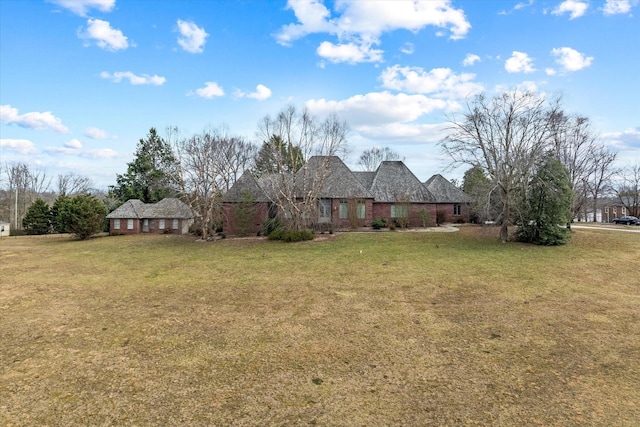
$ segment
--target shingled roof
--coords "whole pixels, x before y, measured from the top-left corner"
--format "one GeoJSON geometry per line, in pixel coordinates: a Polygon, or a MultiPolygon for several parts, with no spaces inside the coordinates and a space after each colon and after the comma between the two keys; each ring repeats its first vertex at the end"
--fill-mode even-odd
{"type": "Polygon", "coordinates": [[[296,183],[299,188],[297,189],[300,193],[303,185],[312,184],[312,178],[307,178],[305,183],[304,175],[306,173],[307,177],[320,176],[325,175],[318,197],[323,198],[373,198],[371,192],[356,178],[354,174],[344,163],[338,156],[314,156],[309,159],[306,166],[306,171],[303,168],[296,173],[296,183]]]}
{"type": "Polygon", "coordinates": [[[454,185],[440,174],[436,174],[424,183],[425,186],[435,198],[435,203],[468,203],[470,199],[468,195],[454,185]]]}
{"type": "Polygon", "coordinates": [[[435,199],[424,185],[419,180],[406,166],[402,161],[383,161],[378,168],[370,190],[373,195],[376,202],[394,203],[399,201],[417,203],[430,203],[435,201],[435,199]]]}
{"type": "Polygon", "coordinates": [[[194,215],[190,207],[183,202],[176,198],[166,198],[156,203],[146,204],[138,199],[131,199],[122,204],[122,205],[107,215],[108,219],[124,219],[135,218],[139,219],[166,218],[193,218],[194,215]]]}
{"type": "Polygon", "coordinates": [[[269,201],[262,189],[265,188],[266,182],[266,176],[259,179],[254,176],[252,172],[247,170],[241,176],[231,187],[224,196],[224,202],[238,202],[242,201],[244,192],[248,192],[252,199],[258,202],[265,202],[269,201]]]}

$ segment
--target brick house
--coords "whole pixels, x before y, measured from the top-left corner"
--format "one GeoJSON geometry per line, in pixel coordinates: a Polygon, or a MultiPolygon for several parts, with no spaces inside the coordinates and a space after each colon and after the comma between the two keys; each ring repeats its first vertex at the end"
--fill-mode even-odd
{"type": "MultiPolygon", "coordinates": [[[[322,168],[326,176],[318,193],[317,206],[313,207],[311,226],[316,229],[345,229],[371,226],[373,220],[379,218],[405,226],[414,227],[422,226],[426,212],[430,220],[433,225],[440,210],[447,221],[456,222],[468,221],[469,209],[468,196],[440,175],[436,175],[423,184],[402,161],[383,161],[375,172],[353,172],[336,156],[326,157],[312,157],[304,168],[304,173],[312,176],[322,168]]],[[[286,220],[288,213],[279,211],[271,201],[278,195],[269,182],[270,176],[255,177],[247,170],[225,195],[223,204],[224,230],[230,234],[254,234],[262,231],[266,219],[278,216],[286,220]]],[[[297,176],[291,179],[295,182],[297,194],[305,191],[304,185],[314,180],[297,176]]],[[[301,169],[297,174],[303,173],[301,169]]]]}
{"type": "Polygon", "coordinates": [[[167,234],[188,234],[194,219],[194,214],[190,207],[178,199],[174,198],[166,198],[156,203],[144,203],[140,200],[136,199],[129,200],[108,214],[110,235],[137,234],[144,233],[167,234]]]}

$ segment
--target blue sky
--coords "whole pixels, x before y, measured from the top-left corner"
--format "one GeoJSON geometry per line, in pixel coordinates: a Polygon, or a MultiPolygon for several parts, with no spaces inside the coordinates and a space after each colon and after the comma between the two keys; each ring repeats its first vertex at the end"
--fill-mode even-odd
{"type": "Polygon", "coordinates": [[[211,127],[222,128],[260,144],[255,134],[259,120],[291,104],[321,117],[334,111],[351,125],[349,141],[352,154],[344,160],[353,168],[363,149],[388,146],[401,154],[419,179],[425,180],[435,173],[459,179],[465,168],[451,171],[437,144],[451,115],[460,112],[466,97],[484,91],[489,95],[519,87],[563,96],[565,111],[589,116],[602,142],[618,152],[618,166],[640,162],[640,4],[639,0],[409,1],[269,1],[3,0],[0,4],[0,151],[2,162],[23,161],[53,176],[70,172],[90,177],[99,189],[115,183],[115,174],[124,173],[138,142],[153,126],[164,136],[166,126],[177,126],[184,137],[211,127]]]}

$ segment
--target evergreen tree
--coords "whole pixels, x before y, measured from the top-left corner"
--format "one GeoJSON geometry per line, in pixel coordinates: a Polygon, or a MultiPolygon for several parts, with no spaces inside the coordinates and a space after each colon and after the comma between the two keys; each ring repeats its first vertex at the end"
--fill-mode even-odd
{"type": "Polygon", "coordinates": [[[95,234],[101,231],[105,228],[106,208],[103,202],[98,199],[94,196],[87,194],[80,194],[71,199],[67,207],[69,232],[74,234],[81,239],[86,239],[95,234]]]}
{"type": "Polygon", "coordinates": [[[51,223],[50,218],[50,211],[49,207],[42,199],[38,198],[28,209],[23,219],[22,224],[24,229],[27,234],[35,234],[33,235],[45,234],[49,232],[51,223]]]}
{"type": "Polygon", "coordinates": [[[571,219],[572,194],[570,180],[567,170],[557,158],[550,156],[546,156],[539,162],[537,171],[529,183],[526,194],[523,199],[521,214],[518,223],[518,229],[515,236],[519,241],[544,245],[557,245],[566,243],[570,237],[569,229],[560,226],[568,223],[571,219]]]}
{"type": "Polygon", "coordinates": [[[176,174],[176,159],[170,144],[158,135],[155,128],[151,128],[145,139],[140,139],[137,148],[134,160],[128,164],[127,172],[123,175],[116,175],[117,185],[111,187],[111,191],[122,203],[130,199],[139,199],[146,203],[154,203],[164,198],[173,196],[177,193],[176,174]]]}
{"type": "Polygon", "coordinates": [[[270,173],[285,172],[297,172],[304,164],[305,160],[300,147],[285,143],[281,137],[273,134],[270,139],[264,142],[256,157],[255,166],[256,173],[259,175],[270,173]]]}
{"type": "Polygon", "coordinates": [[[64,193],[61,193],[55,201],[51,208],[51,221],[54,231],[58,233],[69,233],[69,219],[68,208],[71,198],[64,193]]]}

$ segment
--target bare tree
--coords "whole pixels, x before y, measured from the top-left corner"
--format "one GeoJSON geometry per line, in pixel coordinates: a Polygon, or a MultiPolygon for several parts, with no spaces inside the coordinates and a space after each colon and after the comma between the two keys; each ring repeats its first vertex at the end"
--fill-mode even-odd
{"type": "Polygon", "coordinates": [[[382,161],[405,160],[398,152],[394,151],[388,147],[378,148],[380,147],[374,147],[365,151],[359,156],[358,165],[362,167],[364,171],[375,171],[382,161]]]}
{"type": "Polygon", "coordinates": [[[285,213],[288,219],[288,226],[296,230],[308,228],[313,218],[318,212],[319,192],[328,174],[331,157],[340,153],[346,148],[348,125],[334,114],[321,122],[311,116],[306,109],[299,113],[292,105],[284,109],[275,117],[266,116],[259,125],[258,135],[263,141],[280,140],[286,150],[274,150],[270,156],[274,165],[274,172],[261,175],[257,181],[263,192],[280,211],[285,213]],[[289,171],[289,165],[299,164],[298,155],[306,162],[295,172],[289,171]],[[297,156],[293,160],[287,156],[297,156]],[[311,162],[311,156],[315,156],[311,162]]]}
{"type": "Polygon", "coordinates": [[[588,193],[591,198],[593,205],[593,222],[597,222],[596,211],[597,213],[599,198],[606,192],[611,194],[612,188],[612,179],[619,171],[613,166],[617,156],[617,152],[612,152],[602,145],[593,147],[591,155],[592,161],[589,175],[585,183],[586,184],[588,193]]]}
{"type": "Polygon", "coordinates": [[[502,209],[500,240],[505,243],[508,238],[508,227],[516,195],[525,188],[533,171],[536,160],[549,148],[552,141],[553,129],[550,118],[559,112],[559,98],[549,101],[543,96],[527,91],[517,91],[507,92],[489,99],[483,94],[475,96],[470,103],[466,103],[466,111],[460,121],[452,120],[448,136],[440,143],[444,150],[451,158],[454,164],[479,165],[485,169],[490,179],[500,190],[502,209]]]}
{"type": "Polygon", "coordinates": [[[211,129],[184,139],[179,139],[177,128],[171,128],[169,139],[173,140],[178,161],[176,180],[179,184],[182,196],[198,215],[196,220],[203,239],[207,239],[212,232],[222,223],[222,202],[224,193],[228,190],[245,168],[249,168],[254,157],[255,146],[246,142],[243,138],[228,135],[225,130],[211,129]]]}
{"type": "Polygon", "coordinates": [[[584,210],[588,200],[588,180],[593,168],[595,160],[593,156],[597,147],[597,137],[591,129],[591,124],[588,118],[579,115],[571,116],[559,111],[552,119],[554,146],[554,154],[567,169],[573,194],[572,207],[572,218],[579,217],[584,210]]]}
{"type": "Polygon", "coordinates": [[[3,206],[3,211],[7,212],[14,225],[15,229],[21,229],[22,218],[27,211],[29,207],[36,199],[44,197],[49,190],[51,183],[51,178],[48,177],[45,170],[29,166],[25,163],[20,162],[16,163],[6,163],[1,171],[5,177],[7,183],[8,195],[6,199],[7,207],[3,206]]]}
{"type": "Polygon", "coordinates": [[[619,200],[626,209],[629,215],[640,216],[640,163],[635,163],[637,164],[630,165],[620,170],[619,175],[621,179],[621,183],[614,189],[619,200]]]}
{"type": "Polygon", "coordinates": [[[64,194],[70,196],[82,193],[85,193],[89,191],[93,184],[90,178],[69,172],[63,175],[58,175],[57,180],[57,191],[59,195],[64,194]]]}

